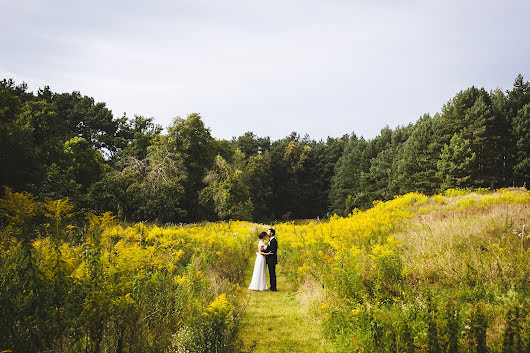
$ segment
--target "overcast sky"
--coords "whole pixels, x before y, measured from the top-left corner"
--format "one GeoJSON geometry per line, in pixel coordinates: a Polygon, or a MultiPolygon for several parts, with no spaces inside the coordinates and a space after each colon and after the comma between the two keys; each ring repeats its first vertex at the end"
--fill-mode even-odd
{"type": "Polygon", "coordinates": [[[517,74],[530,78],[530,1],[496,1],[318,0],[237,0],[107,1],[0,0],[0,77],[28,82],[31,91],[48,84],[55,93],[77,91],[106,103],[116,118],[124,113],[131,117],[136,114],[154,118],[157,123],[166,126],[176,117],[199,112],[215,138],[230,138],[248,131],[277,140],[293,131],[319,139],[353,132],[371,139],[386,125],[394,127],[416,121],[424,113],[434,114],[459,91],[473,85],[491,90],[497,88],[510,89],[517,74]]]}

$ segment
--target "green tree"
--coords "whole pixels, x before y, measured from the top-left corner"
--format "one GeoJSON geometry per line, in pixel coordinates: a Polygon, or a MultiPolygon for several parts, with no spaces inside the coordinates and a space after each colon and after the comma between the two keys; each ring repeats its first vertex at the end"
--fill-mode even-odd
{"type": "Polygon", "coordinates": [[[368,147],[368,143],[361,137],[360,139],[354,134],[352,134],[345,148],[343,155],[339,159],[335,167],[335,174],[332,178],[330,193],[330,211],[340,215],[344,215],[350,212],[352,208],[356,207],[361,203],[364,196],[361,192],[360,184],[362,172],[367,171],[369,167],[369,163],[366,159],[368,147]]]}
{"type": "Polygon", "coordinates": [[[44,178],[39,189],[39,195],[44,198],[49,199],[69,198],[78,206],[85,206],[86,196],[83,192],[83,185],[76,182],[76,180],[73,167],[69,167],[62,164],[52,163],[51,165],[47,166],[44,178]]]}
{"type": "Polygon", "coordinates": [[[467,186],[484,187],[493,187],[505,184],[506,172],[510,168],[505,165],[511,159],[506,157],[507,147],[510,125],[505,113],[506,109],[502,96],[494,92],[490,94],[483,88],[472,87],[464,91],[461,91],[443,107],[441,116],[434,121],[434,143],[441,147],[449,143],[452,137],[456,133],[470,142],[471,151],[476,154],[475,164],[472,168],[472,173],[467,186]]]}
{"type": "Polygon", "coordinates": [[[37,182],[34,171],[38,162],[32,152],[29,142],[29,137],[25,130],[19,124],[18,119],[22,106],[21,100],[16,96],[15,91],[11,88],[8,87],[0,89],[0,171],[0,185],[5,185],[13,187],[17,189],[21,189],[28,183],[37,182]]]}
{"type": "Polygon", "coordinates": [[[54,162],[49,165],[45,166],[45,174],[39,189],[39,195],[43,197],[52,199],[65,198],[69,198],[76,206],[85,208],[88,207],[87,193],[90,186],[97,181],[101,179],[105,166],[104,161],[99,151],[92,149],[86,140],[80,137],[75,137],[63,144],[63,150],[59,153],[54,162]]]}
{"type": "Polygon", "coordinates": [[[263,154],[252,156],[246,162],[244,169],[244,184],[248,185],[251,204],[252,202],[252,220],[257,221],[266,221],[271,219],[272,215],[271,205],[272,199],[272,187],[271,162],[271,154],[266,150],[263,154]]]}
{"type": "Polygon", "coordinates": [[[217,156],[214,169],[210,170],[204,179],[208,185],[201,193],[201,200],[203,204],[207,204],[210,199],[213,200],[215,211],[220,219],[228,219],[251,220],[253,215],[253,207],[249,185],[246,181],[244,168],[245,166],[244,155],[241,151],[237,150],[234,158],[234,162],[230,165],[222,156],[217,156]]]}
{"type": "Polygon", "coordinates": [[[463,133],[465,138],[469,139],[471,143],[471,148],[476,156],[476,165],[473,175],[472,186],[487,187],[495,187],[502,183],[504,149],[502,136],[507,135],[508,127],[503,115],[495,113],[491,105],[491,100],[489,95],[481,95],[467,112],[465,117],[467,125],[463,133]]]}
{"type": "Polygon", "coordinates": [[[527,104],[520,109],[513,121],[513,127],[515,138],[516,156],[514,170],[515,181],[519,185],[530,185],[530,104],[527,104]]]}
{"type": "Polygon", "coordinates": [[[116,155],[116,159],[125,158],[128,156],[132,156],[139,159],[144,159],[147,155],[149,146],[153,144],[155,138],[160,135],[162,128],[159,124],[154,124],[153,118],[146,118],[136,114],[131,121],[125,115],[118,120],[119,127],[116,138],[119,142],[115,143],[122,148],[116,155]]]}
{"type": "Polygon", "coordinates": [[[287,167],[287,174],[289,182],[288,187],[288,209],[285,215],[289,218],[312,218],[318,215],[315,211],[316,206],[314,196],[316,177],[316,170],[317,164],[315,160],[315,156],[309,139],[305,139],[301,141],[291,140],[284,151],[284,162],[287,167]]]}
{"type": "Polygon", "coordinates": [[[397,159],[397,168],[394,178],[396,189],[401,195],[410,192],[421,192],[427,194],[433,194],[438,188],[440,183],[437,174],[437,164],[440,157],[440,151],[437,146],[433,141],[434,129],[434,119],[428,115],[424,115],[416,124],[410,136],[404,143],[397,159]]]}
{"type": "Polygon", "coordinates": [[[96,103],[93,97],[83,96],[77,90],[71,93],[53,94],[51,101],[56,107],[58,117],[68,126],[63,132],[63,142],[77,136],[82,137],[89,143],[91,147],[98,149],[112,157],[121,146],[122,141],[117,135],[119,124],[118,120],[114,119],[111,111],[107,108],[105,103],[100,102],[96,103]]]}
{"type": "Polygon", "coordinates": [[[472,132],[468,130],[468,127],[471,122],[472,115],[468,114],[479,98],[487,96],[489,94],[483,89],[479,89],[473,86],[472,87],[460,92],[442,107],[442,112],[436,120],[434,128],[436,132],[434,136],[436,144],[443,147],[445,144],[449,144],[452,137],[455,133],[463,134],[465,130],[465,137],[469,139],[472,132]]]}
{"type": "Polygon", "coordinates": [[[393,197],[400,190],[396,186],[395,180],[397,172],[397,165],[396,160],[402,148],[403,143],[408,139],[410,127],[399,127],[393,130],[386,126],[374,140],[372,153],[375,154],[375,157],[366,156],[365,158],[369,158],[369,164],[368,171],[362,173],[361,182],[361,191],[365,196],[365,200],[366,204],[358,204],[357,206],[370,206],[374,200],[387,200],[393,197]]]}
{"type": "Polygon", "coordinates": [[[500,133],[502,153],[501,171],[499,171],[499,181],[501,186],[509,186],[513,185],[513,169],[515,162],[515,139],[513,129],[513,117],[510,116],[508,112],[508,102],[507,97],[501,89],[495,89],[491,94],[492,108],[494,114],[504,120],[505,124],[505,129],[500,133]]]}
{"type": "Polygon", "coordinates": [[[259,150],[259,142],[256,135],[252,132],[247,132],[237,138],[233,138],[232,142],[235,148],[239,150],[247,157],[253,156],[258,154],[259,150]]]}
{"type": "Polygon", "coordinates": [[[469,187],[471,178],[472,178],[473,168],[475,164],[476,156],[474,152],[472,152],[470,142],[455,134],[448,145],[445,145],[442,151],[440,160],[438,163],[439,177],[442,181],[442,188],[445,189],[455,187],[469,187]]]}
{"type": "Polygon", "coordinates": [[[188,221],[198,221],[208,216],[206,210],[199,203],[199,193],[205,187],[204,178],[214,162],[214,148],[213,139],[208,128],[206,128],[199,114],[190,114],[186,119],[176,118],[168,128],[167,139],[167,144],[169,152],[179,155],[182,159],[187,178],[184,184],[185,195],[183,202],[183,207],[188,213],[188,221]]]}
{"type": "Polygon", "coordinates": [[[530,81],[525,82],[523,76],[519,74],[517,77],[511,90],[506,91],[506,98],[503,106],[506,118],[511,127],[507,138],[508,146],[506,155],[506,159],[508,170],[506,183],[508,186],[517,185],[523,185],[528,179],[528,174],[525,169],[524,142],[527,138],[525,132],[527,129],[527,117],[524,111],[524,107],[530,103],[530,81]]]}
{"type": "Polygon", "coordinates": [[[22,107],[17,120],[17,124],[23,132],[22,135],[29,147],[31,151],[28,161],[30,165],[30,181],[24,188],[38,195],[40,185],[46,174],[47,166],[61,159],[63,150],[63,138],[65,126],[57,114],[55,106],[43,100],[39,101],[28,101],[22,107]]]}
{"type": "Polygon", "coordinates": [[[270,167],[272,178],[272,194],[271,209],[274,218],[279,219],[288,217],[290,208],[290,201],[291,194],[289,190],[291,189],[290,185],[291,181],[288,172],[288,166],[284,159],[285,150],[290,141],[297,136],[290,135],[290,137],[275,141],[271,144],[270,154],[271,158],[271,163],[270,167]]]}
{"type": "Polygon", "coordinates": [[[83,186],[83,190],[85,193],[90,185],[101,178],[104,166],[103,165],[104,161],[99,151],[92,149],[87,141],[80,137],[75,137],[64,143],[64,152],[68,167],[71,167],[73,171],[73,175],[77,183],[83,186]]]}
{"type": "Polygon", "coordinates": [[[121,219],[134,221],[133,215],[135,207],[133,198],[139,195],[131,195],[134,188],[133,184],[141,182],[142,177],[139,172],[126,168],[121,171],[114,170],[109,167],[103,176],[101,180],[91,185],[88,196],[91,204],[91,208],[99,212],[110,211],[117,215],[121,219]]]}
{"type": "Polygon", "coordinates": [[[524,77],[520,74],[516,77],[512,89],[507,91],[507,99],[506,106],[507,114],[509,119],[513,119],[518,113],[525,105],[530,104],[530,81],[524,81],[524,77]]]}
{"type": "Polygon", "coordinates": [[[213,140],[212,143],[212,147],[215,155],[220,155],[226,160],[231,163],[233,161],[233,157],[235,153],[235,150],[232,143],[230,141],[226,140],[222,139],[224,140],[213,140]]]}
{"type": "Polygon", "coordinates": [[[21,83],[17,85],[13,79],[3,79],[0,83],[0,88],[6,88],[11,89],[20,100],[22,104],[24,104],[29,101],[35,100],[35,97],[33,93],[28,91],[28,85],[24,82],[21,83]]]}
{"type": "Polygon", "coordinates": [[[312,210],[313,216],[326,216],[330,208],[329,197],[331,186],[331,180],[334,174],[335,166],[337,162],[342,155],[349,138],[348,134],[340,138],[334,138],[328,137],[325,143],[321,141],[313,144],[314,173],[312,177],[312,198],[314,201],[312,210]]]}
{"type": "Polygon", "coordinates": [[[110,210],[118,214],[121,218],[136,221],[155,221],[164,223],[169,222],[175,223],[185,221],[187,214],[183,208],[185,191],[183,185],[187,177],[181,156],[170,151],[165,138],[161,137],[149,149],[147,157],[142,160],[130,156],[121,163],[121,171],[113,170],[108,171],[101,181],[94,183],[90,189],[90,198],[95,208],[101,211],[110,210]]]}

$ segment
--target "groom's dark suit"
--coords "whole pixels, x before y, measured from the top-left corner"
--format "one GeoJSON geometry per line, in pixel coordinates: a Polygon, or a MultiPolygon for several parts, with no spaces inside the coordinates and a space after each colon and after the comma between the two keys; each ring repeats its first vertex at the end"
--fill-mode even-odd
{"type": "Polygon", "coordinates": [[[271,291],[275,291],[277,290],[276,285],[276,274],[275,270],[277,262],[277,252],[278,246],[277,241],[275,237],[271,238],[271,239],[266,251],[272,253],[271,255],[267,255],[266,258],[266,262],[268,266],[270,281],[270,289],[271,291]]]}

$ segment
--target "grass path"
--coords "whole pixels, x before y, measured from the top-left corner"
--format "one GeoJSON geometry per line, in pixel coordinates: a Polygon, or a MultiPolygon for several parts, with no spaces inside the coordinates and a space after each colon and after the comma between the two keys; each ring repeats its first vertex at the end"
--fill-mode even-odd
{"type": "MultiPolygon", "coordinates": [[[[297,352],[333,352],[333,348],[330,342],[326,341],[321,332],[319,318],[312,315],[297,299],[296,293],[291,286],[282,275],[281,266],[277,266],[278,292],[267,292],[249,291],[244,298],[248,301],[247,313],[242,323],[240,334],[244,344],[244,352],[262,353],[297,352]]],[[[252,268],[247,271],[246,286],[250,283],[254,262],[251,261],[252,268]]]]}

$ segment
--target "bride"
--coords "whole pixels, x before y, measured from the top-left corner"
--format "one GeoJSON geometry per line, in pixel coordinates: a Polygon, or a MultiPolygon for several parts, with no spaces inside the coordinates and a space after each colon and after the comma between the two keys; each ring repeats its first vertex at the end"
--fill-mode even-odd
{"type": "Polygon", "coordinates": [[[253,274],[249,288],[251,290],[258,290],[260,291],[267,290],[266,277],[266,255],[272,254],[269,252],[265,253],[266,247],[263,239],[266,237],[267,233],[262,231],[258,236],[260,240],[258,246],[258,250],[256,258],[255,263],[253,274]]]}

